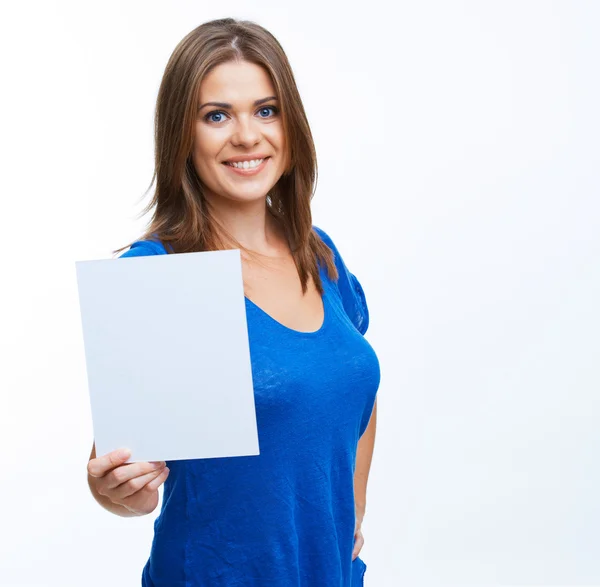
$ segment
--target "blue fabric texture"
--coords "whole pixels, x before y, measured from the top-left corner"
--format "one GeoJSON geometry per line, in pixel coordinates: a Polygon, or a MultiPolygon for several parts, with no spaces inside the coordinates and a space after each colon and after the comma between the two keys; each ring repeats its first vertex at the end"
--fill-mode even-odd
{"type": "MultiPolygon", "coordinates": [[[[315,227],[316,231],[333,252],[340,279],[331,281],[324,267],[319,268],[323,284],[324,322],[317,332],[305,333],[286,328],[246,298],[246,309],[260,452],[258,456],[167,461],[171,473],[165,483],[161,510],[154,524],[154,535],[150,555],[142,573],[142,587],[363,587],[366,565],[360,557],[352,561],[355,519],[353,481],[358,440],[368,426],[380,380],[379,363],[375,352],[363,336],[370,322],[364,292],[357,278],[347,268],[328,234],[315,227]]],[[[120,258],[168,253],[159,241],[137,241],[120,258]]]]}

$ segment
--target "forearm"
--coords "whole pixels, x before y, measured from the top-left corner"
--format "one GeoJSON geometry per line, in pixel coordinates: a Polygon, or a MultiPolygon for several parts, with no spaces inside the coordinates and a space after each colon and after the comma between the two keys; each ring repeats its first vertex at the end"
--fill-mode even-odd
{"type": "Polygon", "coordinates": [[[361,525],[366,511],[367,489],[367,485],[372,459],[375,441],[376,432],[377,402],[376,400],[373,409],[368,426],[358,442],[356,464],[354,478],[355,507],[357,522],[357,527],[361,525]]]}

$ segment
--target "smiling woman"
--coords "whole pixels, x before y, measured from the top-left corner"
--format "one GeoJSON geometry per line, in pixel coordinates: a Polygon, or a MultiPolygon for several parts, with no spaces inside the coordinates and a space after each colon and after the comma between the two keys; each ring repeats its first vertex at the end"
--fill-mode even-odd
{"type": "Polygon", "coordinates": [[[127,464],[129,453],[116,451],[98,457],[93,448],[88,467],[90,489],[99,504],[120,516],[146,515],[158,507],[158,487],[164,482],[164,496],[149,559],[141,576],[144,587],[246,586],[251,587],[355,587],[362,585],[366,566],[358,555],[363,545],[361,526],[366,504],[366,489],[375,433],[375,401],[380,378],[378,358],[364,336],[370,319],[362,285],[346,266],[327,233],[313,226],[310,205],[317,173],[314,143],[289,63],[279,43],[268,31],[253,23],[227,19],[205,23],[183,38],[168,62],[159,92],[155,123],[155,191],[148,209],[155,208],[148,230],[121,257],[239,248],[242,252],[242,266],[260,456],[127,464]]]}
{"type": "Polygon", "coordinates": [[[316,154],[311,131],[289,62],[280,44],[270,32],[254,23],[224,19],[205,23],[188,34],[175,49],[167,65],[159,91],[155,121],[155,193],[143,213],[155,209],[152,220],[142,239],[157,238],[176,253],[239,247],[250,262],[263,252],[268,257],[290,256],[296,266],[303,292],[313,282],[318,292],[322,294],[318,263],[325,264],[330,277],[335,278],[336,269],[330,249],[313,229],[310,202],[314,192],[317,174],[316,154]],[[223,217],[231,205],[242,205],[249,214],[263,209],[266,202],[267,235],[278,236],[267,242],[256,242],[257,230],[237,230],[223,217]],[[240,174],[225,166],[226,161],[237,162],[267,158],[257,173],[240,174]],[[283,252],[277,241],[285,241],[283,252]]]}
{"type": "Polygon", "coordinates": [[[218,210],[223,197],[242,203],[264,202],[264,195],[273,188],[289,164],[289,159],[284,130],[277,103],[276,92],[270,77],[263,67],[247,61],[233,61],[221,64],[206,76],[200,88],[198,117],[195,126],[192,160],[206,188],[205,195],[207,201],[213,210],[218,210]]]}

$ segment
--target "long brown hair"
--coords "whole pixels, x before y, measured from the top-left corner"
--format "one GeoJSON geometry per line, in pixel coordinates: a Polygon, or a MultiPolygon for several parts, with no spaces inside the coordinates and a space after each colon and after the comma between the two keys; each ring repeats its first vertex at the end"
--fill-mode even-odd
{"type": "MultiPolygon", "coordinates": [[[[139,216],[144,215],[154,208],[152,217],[143,236],[137,240],[159,239],[168,251],[177,253],[237,248],[252,254],[232,237],[215,219],[204,196],[203,184],[193,164],[191,156],[200,85],[205,76],[218,65],[226,62],[243,60],[262,66],[270,75],[279,99],[283,127],[289,152],[289,166],[266,198],[267,211],[278,220],[288,240],[304,292],[310,275],[321,295],[323,290],[318,268],[319,261],[324,264],[331,279],[338,279],[332,252],[313,229],[310,203],[315,191],[317,176],[316,154],[312,135],[291,67],[282,47],[272,34],[256,23],[225,18],[204,23],[193,30],[180,41],[167,63],[158,94],[155,116],[155,168],[148,192],[156,180],[154,195],[139,216]]],[[[118,253],[128,247],[113,251],[118,253]]]]}

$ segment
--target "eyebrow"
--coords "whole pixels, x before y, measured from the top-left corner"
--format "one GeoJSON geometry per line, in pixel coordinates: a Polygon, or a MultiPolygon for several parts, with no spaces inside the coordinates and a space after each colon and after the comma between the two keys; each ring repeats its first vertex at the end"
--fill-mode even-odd
{"type": "MultiPolygon", "coordinates": [[[[208,102],[198,107],[198,111],[199,111],[208,106],[212,106],[227,109],[232,109],[233,105],[228,103],[220,102],[208,102]]],[[[255,107],[267,102],[272,101],[278,101],[277,97],[273,96],[268,96],[270,97],[263,98],[255,101],[253,105],[255,107]]]]}

